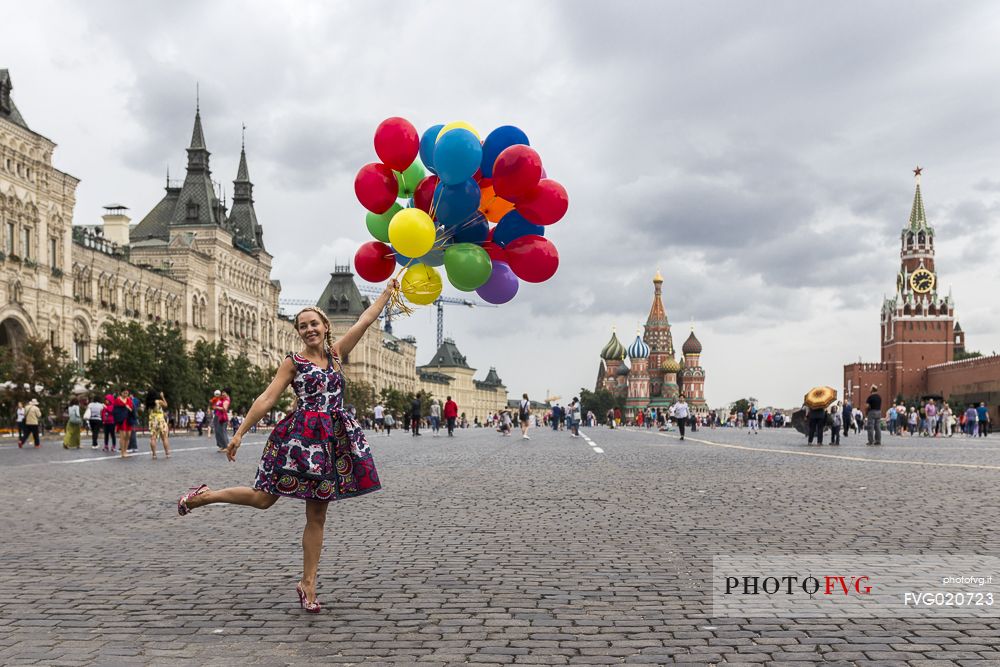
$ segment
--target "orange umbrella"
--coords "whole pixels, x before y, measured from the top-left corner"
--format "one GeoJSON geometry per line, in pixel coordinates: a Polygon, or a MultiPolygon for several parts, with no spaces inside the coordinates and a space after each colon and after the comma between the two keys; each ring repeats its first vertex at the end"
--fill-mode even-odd
{"type": "Polygon", "coordinates": [[[819,386],[813,388],[803,396],[805,405],[812,409],[825,409],[837,400],[837,391],[831,387],[827,386],[819,386]]]}

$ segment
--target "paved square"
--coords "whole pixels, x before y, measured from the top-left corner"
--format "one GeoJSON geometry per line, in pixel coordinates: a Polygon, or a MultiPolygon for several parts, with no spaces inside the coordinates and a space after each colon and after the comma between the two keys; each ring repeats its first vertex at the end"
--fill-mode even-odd
{"type": "Polygon", "coordinates": [[[55,665],[524,664],[687,664],[1000,665],[1000,618],[766,620],[711,618],[712,556],[735,554],[1000,554],[997,529],[1000,438],[935,440],[887,437],[882,448],[868,448],[853,434],[839,447],[808,448],[795,432],[698,431],[681,443],[671,434],[586,428],[587,439],[535,428],[529,442],[483,430],[460,431],[457,437],[370,437],[385,490],[331,506],[320,573],[321,615],[301,612],[294,589],[301,566],[302,502],[284,499],[268,511],[218,505],[177,517],[175,500],[187,486],[205,481],[213,487],[251,483],[264,435],[249,436],[238,463],[229,465],[206,438],[174,437],[175,456],[169,461],[141,456],[122,461],[88,449],[67,452],[51,441],[38,450],[0,444],[0,619],[0,665],[55,665]]]}

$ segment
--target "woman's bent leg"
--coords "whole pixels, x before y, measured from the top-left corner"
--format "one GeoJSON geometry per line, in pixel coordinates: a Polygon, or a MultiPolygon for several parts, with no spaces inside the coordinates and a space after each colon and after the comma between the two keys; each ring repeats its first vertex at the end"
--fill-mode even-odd
{"type": "Polygon", "coordinates": [[[248,487],[233,487],[206,492],[192,498],[187,502],[188,508],[194,508],[209,504],[224,503],[254,507],[258,509],[268,509],[278,500],[279,496],[248,487]]]}
{"type": "Polygon", "coordinates": [[[307,601],[316,602],[316,579],[323,542],[325,521],[328,503],[316,501],[306,501],[306,525],[302,536],[303,556],[303,569],[302,588],[305,590],[307,601]]]}

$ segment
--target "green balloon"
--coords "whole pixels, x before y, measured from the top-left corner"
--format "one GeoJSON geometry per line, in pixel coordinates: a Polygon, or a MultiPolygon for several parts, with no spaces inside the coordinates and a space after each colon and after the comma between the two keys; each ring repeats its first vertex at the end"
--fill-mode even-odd
{"type": "Polygon", "coordinates": [[[380,215],[369,211],[366,216],[366,224],[369,231],[374,238],[385,243],[389,242],[388,226],[393,216],[403,208],[399,203],[393,203],[391,207],[385,212],[380,215]]]}
{"type": "Polygon", "coordinates": [[[492,263],[489,255],[485,249],[478,245],[470,243],[457,243],[446,248],[444,254],[444,264],[448,278],[452,285],[462,291],[470,292],[480,287],[488,281],[492,272],[492,263]]]}
{"type": "Polygon", "coordinates": [[[399,186],[398,193],[398,198],[408,198],[412,197],[419,182],[427,175],[424,166],[417,158],[409,167],[402,172],[395,172],[399,186]]]}

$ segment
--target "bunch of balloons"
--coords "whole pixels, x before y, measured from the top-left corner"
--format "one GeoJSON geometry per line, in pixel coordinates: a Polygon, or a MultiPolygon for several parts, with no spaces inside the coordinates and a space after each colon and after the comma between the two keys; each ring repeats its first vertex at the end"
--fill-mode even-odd
{"type": "Polygon", "coordinates": [[[477,293],[485,302],[505,304],[515,297],[521,281],[536,283],[547,281],[557,271],[559,259],[555,246],[545,237],[546,227],[559,221],[568,210],[568,196],[563,186],[546,176],[539,156],[523,131],[513,126],[498,127],[481,140],[478,132],[465,121],[434,125],[421,134],[404,118],[392,117],[382,122],[375,131],[374,146],[380,161],[362,166],[355,179],[355,193],[367,211],[366,224],[375,240],[362,244],[355,256],[356,273],[369,282],[382,282],[402,267],[401,290],[406,300],[418,305],[430,304],[440,295],[443,283],[438,269],[443,266],[448,280],[458,290],[477,293]]]}

